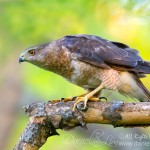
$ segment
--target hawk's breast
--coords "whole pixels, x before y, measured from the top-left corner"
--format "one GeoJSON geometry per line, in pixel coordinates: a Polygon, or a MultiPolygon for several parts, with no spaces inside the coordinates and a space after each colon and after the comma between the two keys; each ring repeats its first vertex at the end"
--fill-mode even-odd
{"type": "Polygon", "coordinates": [[[73,73],[70,79],[68,80],[71,82],[86,89],[94,89],[98,87],[102,82],[106,89],[117,90],[119,88],[120,84],[120,76],[119,72],[113,69],[106,69],[94,66],[77,60],[72,60],[71,65],[71,66],[73,69],[73,73]]]}

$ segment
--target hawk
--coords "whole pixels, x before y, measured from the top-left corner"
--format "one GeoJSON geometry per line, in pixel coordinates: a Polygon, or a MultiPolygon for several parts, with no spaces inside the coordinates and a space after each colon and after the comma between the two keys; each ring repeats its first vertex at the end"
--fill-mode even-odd
{"type": "Polygon", "coordinates": [[[117,91],[123,95],[138,99],[140,102],[150,101],[150,93],[140,80],[140,78],[145,77],[146,74],[150,74],[150,62],[143,60],[139,55],[138,51],[122,43],[107,40],[97,36],[91,35],[87,35],[84,34],[80,35],[69,35],[61,38],[52,42],[44,44],[31,47],[27,49],[21,54],[19,58],[19,62],[23,62],[25,61],[33,64],[46,70],[51,71],[65,78],[70,82],[79,86],[89,91],[82,97],[75,102],[73,110],[75,110],[77,104],[82,101],[84,102],[84,107],[85,109],[88,99],[92,97],[96,94],[101,92],[102,89],[107,89],[117,91]]]}

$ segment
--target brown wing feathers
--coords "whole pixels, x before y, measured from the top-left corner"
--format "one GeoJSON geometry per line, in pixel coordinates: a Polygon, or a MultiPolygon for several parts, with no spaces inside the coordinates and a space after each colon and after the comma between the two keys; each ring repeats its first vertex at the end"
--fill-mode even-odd
{"type": "Polygon", "coordinates": [[[126,45],[122,43],[110,41],[104,39],[100,37],[89,35],[78,35],[76,36],[67,36],[63,38],[63,42],[62,43],[71,53],[75,53],[77,57],[78,60],[88,63],[92,65],[104,68],[113,68],[120,71],[125,71],[132,72],[134,77],[137,84],[143,92],[144,92],[148,99],[150,99],[150,93],[140,80],[139,78],[144,77],[146,73],[147,74],[150,74],[150,62],[145,61],[139,56],[139,52],[137,50],[133,49],[126,45]]]}
{"type": "Polygon", "coordinates": [[[118,42],[113,42],[109,41],[97,36],[89,35],[78,35],[76,36],[67,36],[63,38],[63,46],[67,47],[72,53],[76,53],[77,55],[77,59],[99,67],[105,68],[109,68],[112,67],[118,70],[126,70],[134,72],[139,75],[142,74],[150,74],[150,62],[147,62],[143,60],[142,59],[139,55],[138,51],[134,49],[133,49],[126,45],[118,42]]]}

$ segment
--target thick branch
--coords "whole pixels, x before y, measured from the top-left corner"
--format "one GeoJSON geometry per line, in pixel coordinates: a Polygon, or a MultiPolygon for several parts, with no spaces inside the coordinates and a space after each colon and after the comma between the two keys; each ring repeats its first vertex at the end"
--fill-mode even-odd
{"type": "Polygon", "coordinates": [[[29,150],[36,150],[38,149],[46,142],[47,138],[53,135],[58,135],[56,129],[68,129],[73,128],[79,126],[86,128],[86,123],[112,124],[112,125],[116,127],[121,126],[128,126],[132,127],[137,126],[149,126],[150,124],[150,103],[146,102],[132,103],[123,103],[122,101],[112,102],[88,102],[88,107],[87,111],[82,111],[83,103],[78,104],[76,112],[72,112],[73,104],[74,106],[74,101],[60,101],[56,100],[58,101],[54,101],[46,103],[39,103],[30,105],[25,107],[25,111],[28,116],[30,117],[30,121],[21,136],[19,140],[14,149],[17,150],[22,150],[20,149],[29,150]]]}

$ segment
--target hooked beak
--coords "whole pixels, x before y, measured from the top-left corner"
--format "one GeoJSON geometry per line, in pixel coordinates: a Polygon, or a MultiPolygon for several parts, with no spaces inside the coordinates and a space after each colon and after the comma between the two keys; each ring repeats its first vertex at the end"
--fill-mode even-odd
{"type": "Polygon", "coordinates": [[[22,54],[19,58],[19,63],[24,62],[24,60],[25,60],[23,55],[22,54]]]}

